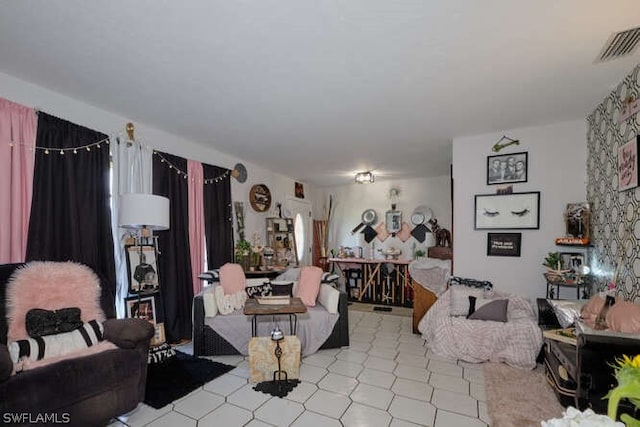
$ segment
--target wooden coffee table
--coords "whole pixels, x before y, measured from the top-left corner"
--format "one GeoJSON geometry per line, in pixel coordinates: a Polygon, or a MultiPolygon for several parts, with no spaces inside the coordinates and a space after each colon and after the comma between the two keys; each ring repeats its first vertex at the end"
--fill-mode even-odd
{"type": "Polygon", "coordinates": [[[296,335],[297,327],[297,314],[307,313],[307,308],[301,300],[300,298],[292,297],[289,300],[289,304],[280,304],[276,305],[270,304],[261,304],[254,298],[247,299],[244,308],[244,314],[252,316],[252,336],[257,337],[257,320],[258,316],[271,315],[271,316],[280,315],[289,315],[290,331],[290,335],[296,335]]]}

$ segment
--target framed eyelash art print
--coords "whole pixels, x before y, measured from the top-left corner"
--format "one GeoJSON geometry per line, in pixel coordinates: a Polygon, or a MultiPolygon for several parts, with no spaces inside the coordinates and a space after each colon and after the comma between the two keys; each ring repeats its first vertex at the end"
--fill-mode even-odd
{"type": "Polygon", "coordinates": [[[540,191],[536,192],[524,192],[522,193],[475,195],[475,203],[474,229],[539,229],[540,197],[540,191]]]}

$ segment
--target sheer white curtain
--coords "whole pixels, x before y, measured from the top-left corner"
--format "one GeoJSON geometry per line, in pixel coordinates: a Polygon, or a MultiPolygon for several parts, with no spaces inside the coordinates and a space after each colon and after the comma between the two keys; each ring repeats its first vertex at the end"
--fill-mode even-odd
{"type": "Polygon", "coordinates": [[[0,263],[23,262],[25,259],[31,202],[35,157],[35,149],[37,122],[35,110],[0,97],[0,229],[3,236],[0,240],[0,263]]]}
{"type": "Polygon", "coordinates": [[[128,193],[151,193],[152,185],[152,165],[153,149],[137,142],[130,144],[122,136],[114,135],[111,138],[112,174],[111,197],[113,241],[116,246],[114,249],[117,285],[116,300],[116,310],[118,319],[125,317],[124,300],[128,293],[128,278],[126,254],[124,245],[127,231],[119,227],[119,209],[120,195],[128,193]]]}

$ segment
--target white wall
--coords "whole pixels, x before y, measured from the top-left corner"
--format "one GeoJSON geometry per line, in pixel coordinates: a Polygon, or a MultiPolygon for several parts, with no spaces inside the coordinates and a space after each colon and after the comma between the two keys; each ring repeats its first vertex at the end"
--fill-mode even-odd
{"type": "Polygon", "coordinates": [[[532,298],[545,296],[546,288],[541,263],[548,252],[563,249],[555,246],[554,239],[565,234],[563,213],[567,203],[586,201],[586,123],[580,120],[537,127],[506,130],[501,132],[455,139],[453,145],[454,210],[454,262],[456,275],[488,280],[498,289],[532,298]],[[490,257],[486,255],[487,233],[495,230],[474,230],[474,194],[494,194],[498,185],[486,186],[487,156],[494,155],[490,148],[503,134],[520,141],[520,145],[503,149],[499,154],[528,151],[528,182],[513,184],[513,192],[540,191],[540,230],[508,230],[522,233],[521,257],[490,257]]]}
{"type": "MultiPolygon", "coordinates": [[[[442,176],[441,177],[404,180],[391,180],[366,184],[359,184],[351,183],[346,185],[324,188],[313,193],[315,201],[314,205],[320,209],[314,211],[314,217],[318,219],[325,218],[322,209],[331,193],[334,197],[334,220],[331,221],[329,241],[329,249],[341,246],[361,246],[365,248],[369,247],[365,241],[361,232],[351,236],[351,230],[361,222],[362,213],[367,209],[374,209],[377,214],[377,224],[384,221],[385,212],[390,210],[392,201],[388,198],[389,190],[393,187],[400,189],[400,195],[396,203],[403,216],[403,220],[413,229],[410,219],[410,215],[417,206],[425,205],[431,208],[441,227],[450,229],[451,219],[450,176],[442,176]]],[[[397,238],[388,238],[383,244],[376,237],[374,241],[376,250],[393,246],[401,248],[403,252],[403,258],[411,259],[413,255],[413,246],[423,249],[427,246],[434,246],[433,236],[429,233],[427,239],[423,245],[412,237],[403,243],[397,238]]],[[[382,256],[376,252],[377,258],[382,256]]]]}
{"type": "MultiPolygon", "coordinates": [[[[135,136],[137,140],[156,149],[187,158],[214,165],[231,169],[237,162],[241,162],[246,166],[248,173],[248,180],[242,185],[232,178],[232,200],[245,202],[245,221],[246,237],[250,237],[255,230],[260,232],[264,244],[265,232],[265,217],[276,214],[275,203],[294,196],[294,180],[282,174],[275,173],[256,165],[226,154],[208,146],[165,132],[139,122],[134,117],[127,117],[95,107],[78,100],[35,85],[0,72],[0,97],[31,107],[86,127],[94,129],[109,135],[124,134],[125,124],[130,121],[135,124],[135,136]],[[251,186],[257,183],[265,183],[271,191],[273,203],[270,213],[257,213],[249,206],[248,197],[251,186]]],[[[305,184],[305,192],[314,190],[305,184]]]]}

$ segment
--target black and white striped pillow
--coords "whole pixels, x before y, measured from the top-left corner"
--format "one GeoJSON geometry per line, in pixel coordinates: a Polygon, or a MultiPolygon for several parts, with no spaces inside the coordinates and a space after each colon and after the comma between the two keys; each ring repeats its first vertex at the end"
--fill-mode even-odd
{"type": "Polygon", "coordinates": [[[321,283],[334,283],[338,280],[339,276],[337,274],[326,272],[324,272],[321,278],[321,283]]]}
{"type": "Polygon", "coordinates": [[[9,343],[8,348],[13,363],[17,363],[20,359],[25,358],[32,361],[36,361],[46,358],[60,356],[78,350],[92,346],[103,340],[103,324],[93,319],[92,321],[85,323],[79,328],[69,332],[21,340],[9,343]]]}

